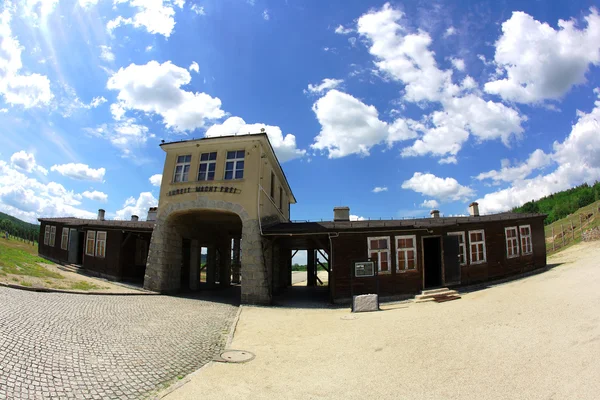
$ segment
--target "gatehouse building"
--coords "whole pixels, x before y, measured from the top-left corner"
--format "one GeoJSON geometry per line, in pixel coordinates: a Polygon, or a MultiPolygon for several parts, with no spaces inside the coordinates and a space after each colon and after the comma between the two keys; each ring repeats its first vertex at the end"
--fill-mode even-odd
{"type": "Polygon", "coordinates": [[[307,251],[307,287],[325,285],[330,302],[344,301],[355,294],[376,292],[383,296],[408,296],[430,288],[465,285],[519,274],[544,267],[546,262],[543,214],[502,213],[480,216],[477,203],[471,204],[469,217],[441,217],[439,211],[433,210],[430,218],[351,221],[349,207],[335,207],[331,222],[295,222],[290,219],[290,205],[297,203],[293,192],[265,132],[257,134],[203,138],[160,144],[166,153],[158,207],[150,210],[147,221],[105,221],[102,209],[97,220],[84,220],[73,218],[41,218],[40,255],[60,262],[74,264],[94,273],[117,280],[136,279],[147,289],[164,293],[211,290],[240,285],[240,299],[242,303],[271,304],[273,297],[292,285],[292,257],[299,251],[307,251]],[[61,232],[60,250],[57,246],[57,232],[61,232]],[[319,278],[318,269],[325,272],[326,280],[319,278]]]}

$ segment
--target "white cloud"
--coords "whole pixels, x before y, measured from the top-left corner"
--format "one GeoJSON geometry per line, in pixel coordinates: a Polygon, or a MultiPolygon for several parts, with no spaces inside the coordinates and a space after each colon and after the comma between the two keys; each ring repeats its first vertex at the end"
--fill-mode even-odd
{"type": "Polygon", "coordinates": [[[448,156],[450,157],[443,158],[438,161],[439,164],[457,164],[458,162],[456,157],[454,156],[448,156]]]}
{"type": "Polygon", "coordinates": [[[107,31],[112,34],[114,29],[122,25],[132,25],[136,28],[144,27],[150,34],[159,34],[165,36],[166,38],[170,37],[175,25],[175,18],[174,20],[175,11],[172,5],[183,7],[184,1],[177,0],[173,1],[169,0],[154,0],[150,1],[144,0],[116,0],[114,4],[121,3],[128,3],[130,7],[134,7],[136,11],[132,18],[125,18],[120,15],[107,23],[107,31]]]}
{"type": "Polygon", "coordinates": [[[107,99],[102,96],[96,96],[98,97],[94,97],[87,108],[95,108],[107,102],[107,99]]]}
{"type": "Polygon", "coordinates": [[[18,2],[21,3],[23,7],[23,14],[27,17],[31,18],[34,26],[37,26],[40,21],[45,24],[48,15],[52,13],[58,3],[58,0],[28,0],[24,1],[22,0],[18,2]]]}
{"type": "Polygon", "coordinates": [[[152,175],[149,179],[150,183],[154,186],[159,187],[161,186],[162,178],[162,174],[154,174],[156,175],[152,175]]]}
{"type": "Polygon", "coordinates": [[[108,79],[107,88],[113,90],[118,90],[119,106],[125,110],[132,109],[159,114],[167,128],[172,128],[177,131],[190,131],[204,127],[206,121],[222,118],[225,114],[221,107],[220,99],[212,97],[205,93],[194,92],[183,90],[181,86],[189,84],[191,80],[191,76],[188,70],[177,66],[168,61],[162,64],[155,61],[151,61],[144,65],[132,64],[125,68],[121,68],[108,79]]]}
{"type": "Polygon", "coordinates": [[[346,28],[342,25],[340,25],[335,29],[335,33],[337,34],[346,35],[354,32],[355,31],[351,28],[346,28]]]}
{"type": "Polygon", "coordinates": [[[378,193],[386,191],[388,191],[388,188],[386,187],[376,187],[371,191],[374,193],[378,193]]]}
{"type": "Polygon", "coordinates": [[[81,196],[55,182],[43,183],[26,175],[0,160],[0,211],[4,212],[31,223],[37,223],[37,217],[57,217],[72,216],[84,218],[93,218],[95,214],[76,207],[81,204],[81,196]]]}
{"type": "Polygon", "coordinates": [[[122,152],[123,157],[131,157],[135,156],[135,151],[144,147],[148,139],[156,137],[147,127],[136,123],[134,119],[130,118],[111,124],[103,124],[95,128],[89,128],[83,129],[90,135],[103,138],[109,140],[111,144],[122,152]]]}
{"type": "Polygon", "coordinates": [[[69,177],[73,179],[79,180],[83,180],[101,182],[103,181],[106,170],[103,168],[94,169],[85,164],[79,163],[69,163],[67,164],[57,165],[53,165],[49,170],[57,172],[64,176],[69,177]]]}
{"type": "Polygon", "coordinates": [[[447,28],[443,36],[445,38],[447,38],[456,34],[457,34],[457,29],[452,26],[451,26],[447,28]]]}
{"type": "Polygon", "coordinates": [[[10,158],[12,166],[20,170],[25,171],[30,173],[34,171],[38,171],[44,175],[48,175],[48,170],[45,168],[37,164],[34,154],[26,152],[22,150],[15,153],[10,158]]]}
{"type": "MultiPolygon", "coordinates": [[[[429,49],[432,40],[428,33],[420,30],[416,33],[409,33],[408,28],[400,24],[404,14],[387,3],[379,10],[373,10],[361,16],[358,21],[358,32],[371,42],[369,52],[378,60],[374,63],[380,71],[389,78],[404,83],[404,93],[403,100],[416,103],[429,102],[439,102],[443,108],[433,112],[422,120],[423,129],[418,129],[424,134],[414,144],[402,151],[402,156],[413,156],[431,154],[439,156],[455,156],[473,133],[479,141],[501,138],[507,146],[513,135],[517,136],[524,132],[521,123],[527,119],[519,115],[516,110],[499,103],[484,100],[474,93],[461,93],[476,88],[476,84],[472,78],[464,80],[462,88],[452,82],[453,70],[440,70],[437,65],[434,52],[429,49]]],[[[459,61],[458,68],[463,67],[459,61]]]]}
{"type": "Polygon", "coordinates": [[[425,208],[436,209],[438,208],[440,204],[436,200],[432,199],[428,200],[422,201],[424,202],[420,204],[420,207],[425,208]]]}
{"type": "Polygon", "coordinates": [[[416,136],[405,121],[399,120],[390,125],[380,120],[377,109],[371,105],[367,105],[350,95],[334,89],[328,92],[314,103],[312,107],[321,126],[321,130],[311,147],[316,150],[327,151],[329,158],[338,158],[352,154],[369,155],[370,148],[385,141],[389,146],[395,142],[412,138],[416,136]]]}
{"type": "Polygon", "coordinates": [[[194,63],[193,61],[189,67],[188,66],[189,71],[193,71],[197,73],[199,73],[199,67],[198,63],[194,61],[194,63]]]}
{"type": "Polygon", "coordinates": [[[0,15],[0,53],[0,95],[3,95],[5,102],[14,105],[21,105],[26,108],[40,106],[49,104],[53,97],[50,87],[50,82],[47,76],[35,73],[31,74],[23,74],[21,70],[23,66],[21,59],[22,48],[18,40],[13,37],[10,25],[11,21],[11,15],[8,9],[4,9],[0,15]]]}
{"type": "Polygon", "coordinates": [[[464,71],[466,67],[465,68],[465,64],[464,59],[451,57],[450,60],[454,68],[459,71],[464,71]]]}
{"type": "Polygon", "coordinates": [[[541,150],[537,148],[529,157],[527,161],[519,165],[512,167],[510,167],[506,161],[503,162],[503,166],[500,171],[494,170],[482,173],[476,176],[476,179],[480,180],[491,179],[495,182],[511,182],[524,179],[534,171],[549,165],[552,161],[551,156],[545,153],[541,150]]]}
{"type": "Polygon", "coordinates": [[[204,15],[206,14],[203,6],[199,6],[198,4],[193,4],[190,8],[195,14],[200,15],[204,15]]]}
{"type": "Polygon", "coordinates": [[[148,210],[150,207],[154,207],[158,205],[158,200],[149,192],[142,192],[137,199],[133,197],[128,198],[125,202],[122,209],[116,211],[116,219],[123,220],[130,220],[132,215],[137,215],[141,220],[146,219],[148,210]]]}
{"type": "Polygon", "coordinates": [[[367,219],[361,216],[355,215],[350,215],[349,217],[350,221],[363,221],[367,219]]]}
{"type": "Polygon", "coordinates": [[[112,53],[111,46],[102,45],[100,46],[101,52],[100,58],[107,62],[113,62],[115,59],[114,53],[112,53]]]}
{"type": "Polygon", "coordinates": [[[108,195],[102,192],[93,190],[95,191],[84,191],[81,196],[88,198],[88,199],[100,202],[107,202],[108,198],[108,195]]]}
{"type": "Polygon", "coordinates": [[[150,52],[153,48],[153,47],[154,46],[150,45],[146,47],[145,50],[146,52],[150,52]]]}
{"type": "Polygon", "coordinates": [[[304,93],[321,94],[326,91],[339,87],[344,81],[343,79],[336,79],[324,78],[320,84],[308,84],[308,88],[304,90],[304,93]]]}
{"type": "Polygon", "coordinates": [[[523,12],[513,12],[512,17],[502,24],[503,34],[496,43],[495,62],[506,75],[503,79],[492,80],[484,85],[486,92],[500,95],[504,100],[526,103],[533,103],[549,99],[558,99],[568,92],[573,85],[583,83],[590,64],[600,65],[600,17],[593,8],[585,18],[587,25],[586,29],[577,29],[575,20],[558,20],[558,31],[523,12]]]}
{"type": "Polygon", "coordinates": [[[474,195],[474,191],[470,188],[459,184],[457,180],[453,178],[441,178],[429,173],[414,172],[414,176],[402,183],[402,189],[409,189],[427,196],[436,198],[443,201],[456,200],[466,200],[474,195]]]}
{"type": "Polygon", "coordinates": [[[263,12],[263,19],[267,21],[270,20],[270,16],[268,10],[265,9],[263,12]]]}
{"type": "Polygon", "coordinates": [[[304,156],[307,150],[297,149],[296,138],[293,134],[287,134],[284,136],[280,127],[267,125],[262,123],[248,124],[240,117],[230,117],[221,124],[216,124],[210,127],[206,132],[206,137],[237,135],[260,133],[262,128],[265,130],[278,158],[281,163],[304,156]]]}
{"type": "MultiPolygon", "coordinates": [[[[589,113],[578,112],[578,122],[573,126],[569,135],[563,142],[555,142],[553,146],[553,152],[550,156],[558,166],[555,170],[545,175],[541,175],[528,179],[516,179],[510,187],[486,194],[483,198],[478,200],[481,211],[487,213],[505,211],[529,201],[543,197],[559,191],[565,190],[584,182],[591,183],[600,179],[600,119],[600,100],[596,99],[594,109],[589,113]]],[[[531,164],[542,165],[547,162],[547,156],[537,149],[525,163],[513,170],[521,173],[520,177],[525,175],[531,164]],[[523,168],[526,172],[521,172],[518,168],[523,168]]],[[[504,171],[514,172],[505,160],[500,174],[504,171]]],[[[596,96],[600,96],[600,89],[595,89],[596,96]]]]}
{"type": "Polygon", "coordinates": [[[97,4],[98,2],[98,0],[78,0],[78,4],[83,8],[89,8],[97,4]]]}

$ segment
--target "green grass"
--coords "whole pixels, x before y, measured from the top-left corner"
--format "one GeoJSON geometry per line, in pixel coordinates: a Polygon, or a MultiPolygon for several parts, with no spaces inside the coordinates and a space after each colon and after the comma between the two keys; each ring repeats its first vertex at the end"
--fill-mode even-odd
{"type": "Polygon", "coordinates": [[[84,281],[80,281],[78,282],[74,282],[70,285],[70,289],[77,290],[87,290],[102,289],[102,287],[95,285],[95,284],[84,281]]]}
{"type": "Polygon", "coordinates": [[[30,287],[33,285],[29,282],[25,281],[21,281],[20,284],[20,285],[28,287],[30,287]]]}
{"type": "Polygon", "coordinates": [[[40,263],[49,263],[48,261],[27,251],[16,246],[11,246],[2,240],[0,243],[0,273],[45,278],[63,279],[62,275],[58,273],[50,271],[39,264],[40,263]]]}
{"type": "Polygon", "coordinates": [[[545,226],[546,246],[549,254],[563,250],[573,245],[581,242],[581,232],[600,226],[600,200],[593,203],[579,209],[566,217],[545,226]]]}

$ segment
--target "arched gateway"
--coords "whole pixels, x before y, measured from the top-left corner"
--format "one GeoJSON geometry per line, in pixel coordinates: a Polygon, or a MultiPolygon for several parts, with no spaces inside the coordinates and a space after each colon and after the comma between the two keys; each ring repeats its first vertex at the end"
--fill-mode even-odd
{"type": "Polygon", "coordinates": [[[207,138],[181,142],[165,143],[161,146],[167,153],[162,181],[157,218],[150,245],[144,281],[145,289],[168,293],[184,290],[196,290],[202,277],[207,286],[228,286],[231,282],[241,280],[241,300],[245,303],[270,304],[272,290],[287,285],[282,278],[292,256],[261,235],[261,229],[270,224],[289,221],[289,205],[296,201],[266,135],[262,134],[207,138]],[[202,262],[201,248],[207,249],[205,266],[202,262]]]}

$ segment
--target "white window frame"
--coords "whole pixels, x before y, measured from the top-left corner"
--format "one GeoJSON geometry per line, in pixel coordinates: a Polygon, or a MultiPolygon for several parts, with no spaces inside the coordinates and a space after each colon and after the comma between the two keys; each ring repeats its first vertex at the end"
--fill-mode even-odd
{"type": "Polygon", "coordinates": [[[510,227],[505,227],[505,240],[506,254],[507,258],[515,258],[519,257],[521,252],[520,248],[519,239],[519,231],[517,227],[518,226],[512,226],[510,227]],[[509,247],[514,248],[515,246],[512,244],[509,245],[509,240],[511,243],[516,242],[516,253],[517,254],[509,255],[509,247]],[[511,230],[514,230],[515,234],[515,236],[509,238],[507,233],[511,230]]]}
{"type": "Polygon", "coordinates": [[[46,225],[45,227],[44,234],[44,245],[48,245],[49,244],[50,230],[50,225],[46,225]]]}
{"type": "Polygon", "coordinates": [[[50,234],[49,245],[50,247],[54,247],[55,246],[56,230],[56,226],[50,226],[50,234]]]}
{"type": "Polygon", "coordinates": [[[520,225],[518,230],[519,236],[519,243],[521,247],[522,255],[528,255],[533,254],[532,232],[530,225],[520,225]],[[526,249],[523,248],[522,244],[523,238],[528,239],[529,241],[529,245],[530,251],[526,253],[526,249]],[[528,228],[530,234],[526,235],[522,235],[521,230],[523,228],[528,228]]]}
{"type": "Polygon", "coordinates": [[[383,274],[391,274],[391,255],[390,236],[386,237],[367,237],[368,251],[368,257],[369,261],[373,252],[377,253],[377,261],[378,273],[383,274]],[[382,251],[387,251],[387,259],[388,271],[381,271],[381,255],[382,249],[377,249],[371,250],[371,240],[386,240],[387,244],[387,249],[382,251]]]}
{"type": "Polygon", "coordinates": [[[469,257],[470,263],[471,265],[482,264],[487,262],[487,255],[485,239],[485,232],[482,228],[481,230],[476,230],[468,231],[469,237],[469,257]],[[475,244],[479,244],[481,243],[482,244],[483,252],[483,260],[481,260],[473,261],[472,245],[475,244]],[[473,242],[471,239],[471,234],[473,233],[481,233],[482,235],[482,241],[477,241],[473,242]]]}
{"type": "MultiPolygon", "coordinates": [[[[400,235],[395,237],[395,241],[396,263],[396,272],[402,273],[409,271],[414,271],[418,270],[418,259],[417,246],[416,235],[400,235]],[[410,268],[406,267],[400,270],[398,252],[403,251],[404,252],[405,260],[408,260],[408,251],[412,250],[414,254],[414,268],[410,268]],[[398,239],[412,239],[413,243],[413,247],[408,248],[398,248],[398,239]]],[[[405,262],[405,267],[407,264],[405,262]]]]}
{"type": "Polygon", "coordinates": [[[95,249],[95,245],[96,231],[94,231],[88,230],[86,236],[85,251],[85,255],[88,256],[94,257],[95,249]],[[93,244],[91,254],[88,250],[88,244],[90,240],[91,240],[93,244]]]}
{"type": "Polygon", "coordinates": [[[238,180],[243,179],[243,177],[245,166],[245,150],[230,150],[226,152],[225,166],[224,175],[224,180],[238,180]],[[230,162],[233,163],[233,169],[228,169],[226,165],[230,162]],[[229,153],[234,152],[235,154],[235,158],[229,158],[229,153]],[[236,178],[237,173],[241,171],[242,175],[240,178],[236,178]],[[231,178],[227,178],[227,172],[232,172],[231,178]],[[243,153],[242,158],[238,157],[239,152],[243,153]],[[241,168],[239,168],[239,162],[243,163],[241,168]]]}
{"type": "Polygon", "coordinates": [[[95,253],[95,257],[101,258],[105,258],[106,254],[106,246],[107,232],[105,231],[97,231],[96,234],[95,253]],[[101,244],[102,246],[102,254],[99,254],[99,250],[101,244]],[[104,238],[100,239],[100,234],[103,234],[104,238]]]}
{"type": "MultiPolygon", "coordinates": [[[[465,232],[463,231],[457,231],[455,232],[448,232],[447,235],[450,236],[460,236],[462,239],[462,243],[459,242],[459,250],[462,248],[463,252],[463,261],[459,263],[462,266],[466,265],[467,263],[468,256],[466,250],[466,245],[465,232]]],[[[460,252],[459,251],[459,256],[460,256],[460,252]]]]}
{"type": "Polygon", "coordinates": [[[210,152],[206,153],[200,153],[200,161],[198,169],[198,181],[214,181],[216,174],[216,165],[218,156],[217,152],[210,152]],[[204,179],[201,179],[201,169],[203,165],[206,165],[206,169],[204,172],[204,179]],[[202,156],[206,154],[208,159],[203,161],[202,156]],[[212,154],[216,154],[214,160],[211,160],[210,158],[212,154]],[[213,173],[212,179],[209,178],[209,173],[213,173]],[[213,166],[214,170],[210,171],[210,166],[213,166]]]}
{"type": "Polygon", "coordinates": [[[61,241],[61,249],[66,250],[68,250],[69,234],[69,228],[65,227],[62,228],[61,241]]]}
{"type": "Polygon", "coordinates": [[[183,182],[187,182],[189,179],[189,173],[191,166],[191,157],[190,153],[185,155],[178,155],[176,159],[176,163],[174,171],[173,180],[174,183],[183,182]],[[183,157],[183,162],[179,162],[179,158],[183,157]],[[187,157],[190,157],[190,161],[188,163],[186,160],[187,157]],[[182,167],[180,172],[177,171],[178,167],[182,167]],[[185,171],[187,166],[187,172],[185,171]]]}

